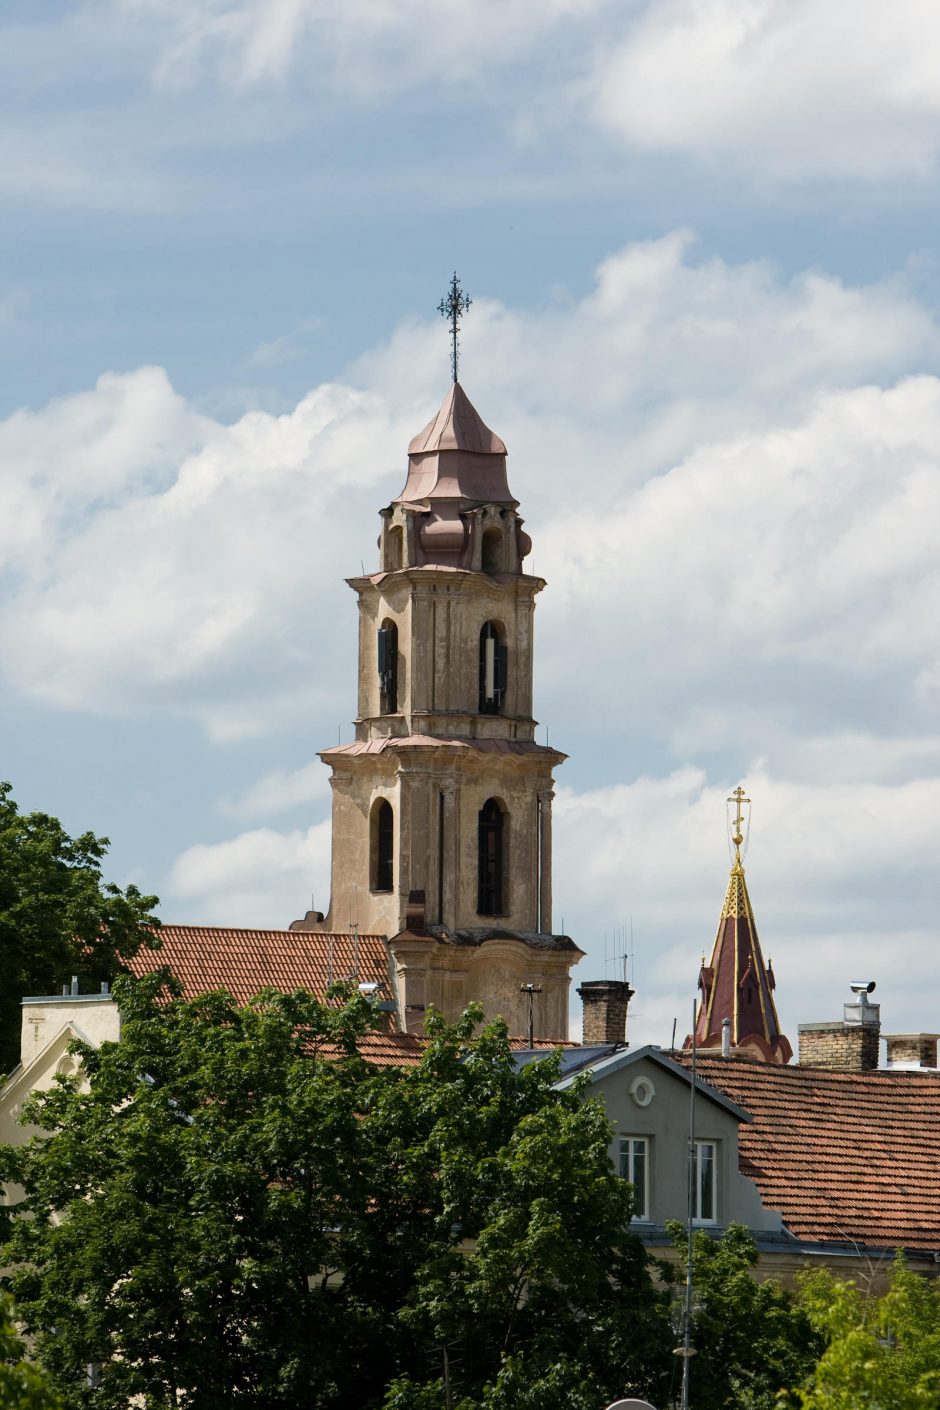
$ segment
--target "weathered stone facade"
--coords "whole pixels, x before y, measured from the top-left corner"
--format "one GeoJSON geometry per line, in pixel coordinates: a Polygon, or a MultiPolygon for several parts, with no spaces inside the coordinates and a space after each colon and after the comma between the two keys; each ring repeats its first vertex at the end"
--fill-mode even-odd
{"type": "Polygon", "coordinates": [[[451,1017],[471,999],[506,1017],[515,1032],[524,1032],[530,1001],[521,984],[540,986],[533,1001],[538,1036],[566,1036],[569,969],[581,953],[568,938],[552,934],[551,812],[554,770],[565,754],[536,742],[532,695],[535,597],[545,582],[522,568],[531,546],[507,483],[505,446],[481,421],[457,383],[438,414],[410,446],[408,478],[402,494],[381,512],[380,571],[349,579],[359,605],[358,704],[354,742],[321,752],[331,769],[333,842],[329,915],[308,917],[302,927],[387,935],[400,1016],[405,1026],[418,1028],[430,1003],[451,1017]]]}

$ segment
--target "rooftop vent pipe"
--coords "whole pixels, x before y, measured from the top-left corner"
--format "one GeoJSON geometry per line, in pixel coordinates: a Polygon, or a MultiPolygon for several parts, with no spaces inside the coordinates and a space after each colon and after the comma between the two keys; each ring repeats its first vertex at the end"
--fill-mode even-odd
{"type": "Polygon", "coordinates": [[[868,997],[876,987],[876,981],[855,980],[850,982],[850,989],[856,997],[855,1002],[844,1004],[844,1024],[851,1025],[874,1026],[880,1024],[880,1005],[871,1003],[868,997]]]}

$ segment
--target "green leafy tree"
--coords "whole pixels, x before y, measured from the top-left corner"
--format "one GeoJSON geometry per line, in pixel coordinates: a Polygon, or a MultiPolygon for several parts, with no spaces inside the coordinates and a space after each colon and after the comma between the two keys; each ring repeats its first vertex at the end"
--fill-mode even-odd
{"type": "Polygon", "coordinates": [[[108,840],[87,832],[74,839],[68,836],[57,819],[41,813],[21,814],[12,798],[10,783],[0,783],[0,975],[0,1076],[10,1071],[19,1058],[20,1004],[23,995],[53,993],[74,973],[87,983],[113,979],[142,945],[155,945],[155,897],[142,895],[133,884],[123,891],[115,885],[103,883],[100,864],[107,852],[108,840]]]}
{"type": "Polygon", "coordinates": [[[0,1405],[5,1410],[60,1410],[60,1404],[41,1369],[27,1359],[24,1346],[16,1332],[12,1300],[0,1292],[0,1405]]]}
{"type": "Polygon", "coordinates": [[[453,1029],[434,1024],[431,1047],[421,1068],[384,1088],[373,1117],[381,1149],[399,1151],[401,1160],[384,1163],[378,1200],[384,1231],[371,1227],[366,1234],[392,1242],[392,1229],[406,1227],[410,1210],[401,1206],[410,1170],[426,1172],[418,1187],[423,1202],[433,1202],[435,1228],[395,1316],[413,1334],[415,1351],[424,1359],[390,1389],[387,1406],[462,1404],[517,1410],[592,1407],[628,1393],[658,1395],[669,1382],[671,1337],[666,1298],[652,1290],[644,1249],[630,1232],[631,1188],[612,1173],[608,1157],[611,1128],[599,1103],[584,1100],[584,1090],[557,1093],[558,1058],[515,1070],[503,1027],[494,1025],[469,1043],[470,1015],[453,1029]],[[439,1377],[428,1386],[427,1361],[437,1361],[439,1377]]]}
{"type": "Polygon", "coordinates": [[[93,1050],[78,1045],[89,1081],[80,1088],[61,1078],[53,1091],[35,1096],[25,1113],[41,1135],[0,1155],[0,1176],[24,1187],[23,1214],[4,1250],[23,1322],[67,1407],[192,1407],[377,1407],[384,1405],[593,1407],[626,1392],[658,1391],[668,1374],[670,1337],[666,1304],[650,1283],[642,1248],[629,1232],[630,1193],[608,1161],[609,1127],[597,1105],[555,1090],[557,1059],[516,1070],[502,1025],[473,1036],[478,1011],[451,1028],[435,1020],[423,1062],[415,1069],[374,1069],[357,1052],[374,1013],[359,995],[337,1009],[305,995],[266,994],[242,1009],[221,993],[186,1003],[155,975],[115,986],[122,1013],[122,1041],[93,1050]],[[86,1387],[88,1364],[99,1367],[97,1388],[86,1387]]]}
{"type": "Polygon", "coordinates": [[[800,1279],[800,1296],[809,1319],[825,1341],[825,1348],[807,1387],[800,1392],[796,1402],[806,1410],[936,1410],[940,1405],[940,1287],[910,1271],[900,1253],[894,1262],[888,1292],[880,1298],[865,1295],[853,1281],[840,1280],[825,1270],[813,1271],[800,1279]]]}
{"type": "MultiPolygon", "coordinates": [[[[696,1410],[769,1410],[779,1404],[779,1394],[806,1382],[823,1348],[823,1340],[804,1309],[774,1280],[759,1281],[753,1276],[758,1260],[756,1244],[747,1228],[732,1224],[718,1240],[702,1230],[693,1233],[693,1310],[692,1343],[695,1350],[690,1373],[691,1400],[696,1410]]],[[[677,1249],[682,1255],[682,1267],[669,1266],[667,1276],[677,1291],[684,1288],[684,1264],[687,1247],[687,1231],[678,1223],[670,1225],[677,1249]]]]}
{"type": "Polygon", "coordinates": [[[272,995],[240,1010],[222,993],[185,1003],[159,973],[138,982],[119,980],[114,989],[122,1014],[122,1040],[96,1049],[75,1045],[86,1067],[88,1091],[64,1083],[32,1099],[25,1115],[46,1134],[7,1152],[1,1175],[21,1183],[27,1194],[4,1259],[15,1264],[12,1279],[22,1319],[67,1406],[84,1405],[86,1365],[100,1367],[92,1405],[125,1408],[133,1396],[149,1406],[253,1404],[300,1405],[309,1386],[327,1390],[343,1335],[334,1299],[312,1294],[309,1280],[334,1266],[333,1230],[348,1218],[343,1205],[364,1198],[355,1095],[364,1070],[354,1045],[372,1015],[361,999],[337,1013],[302,995],[272,995]],[[332,1059],[317,1060],[324,1043],[332,1059]]]}

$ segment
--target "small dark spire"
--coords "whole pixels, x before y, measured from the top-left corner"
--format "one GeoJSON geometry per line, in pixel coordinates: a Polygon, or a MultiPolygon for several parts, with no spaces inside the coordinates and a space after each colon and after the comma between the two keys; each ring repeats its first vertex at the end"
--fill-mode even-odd
{"type": "Polygon", "coordinates": [[[459,319],[471,306],[471,300],[462,290],[455,271],[447,295],[439,305],[439,313],[450,321],[452,347],[451,356],[453,382],[458,382],[458,346],[459,340],[458,329],[459,319]]]}

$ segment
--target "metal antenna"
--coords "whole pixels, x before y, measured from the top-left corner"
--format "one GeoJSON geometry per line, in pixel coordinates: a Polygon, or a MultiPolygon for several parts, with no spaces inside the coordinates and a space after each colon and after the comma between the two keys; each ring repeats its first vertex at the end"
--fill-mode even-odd
{"type": "Polygon", "coordinates": [[[353,976],[358,980],[359,974],[360,955],[359,932],[358,884],[354,887],[355,903],[355,917],[350,920],[353,933],[353,961],[354,969],[353,976]]]}
{"type": "Polygon", "coordinates": [[[455,384],[458,380],[459,344],[459,320],[471,305],[471,300],[462,290],[455,271],[447,295],[438,306],[440,314],[451,321],[451,355],[452,377],[455,384]]]}

